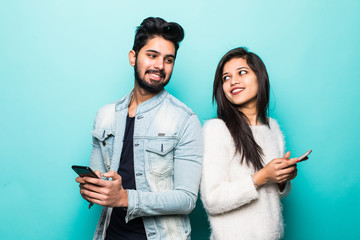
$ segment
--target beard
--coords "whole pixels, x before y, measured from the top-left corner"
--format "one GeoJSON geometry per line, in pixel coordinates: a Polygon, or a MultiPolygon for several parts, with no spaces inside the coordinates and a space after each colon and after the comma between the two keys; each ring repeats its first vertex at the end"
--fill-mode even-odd
{"type": "MultiPolygon", "coordinates": [[[[171,73],[168,80],[164,82],[159,83],[155,82],[155,83],[150,82],[146,82],[145,77],[144,75],[144,78],[141,78],[139,73],[137,63],[135,63],[134,69],[135,75],[135,79],[138,85],[145,90],[151,93],[158,93],[162,90],[163,90],[166,85],[168,84],[171,77],[171,73]]],[[[166,76],[164,72],[160,70],[147,70],[146,72],[145,70],[145,75],[148,73],[154,73],[158,74],[163,78],[167,77],[166,76]]]]}

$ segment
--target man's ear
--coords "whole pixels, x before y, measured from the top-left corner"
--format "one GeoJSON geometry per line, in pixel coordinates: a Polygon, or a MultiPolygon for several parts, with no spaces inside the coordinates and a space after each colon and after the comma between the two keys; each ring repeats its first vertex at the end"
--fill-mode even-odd
{"type": "Polygon", "coordinates": [[[129,62],[131,66],[135,66],[136,58],[136,54],[134,50],[131,50],[129,53],[129,62]]]}

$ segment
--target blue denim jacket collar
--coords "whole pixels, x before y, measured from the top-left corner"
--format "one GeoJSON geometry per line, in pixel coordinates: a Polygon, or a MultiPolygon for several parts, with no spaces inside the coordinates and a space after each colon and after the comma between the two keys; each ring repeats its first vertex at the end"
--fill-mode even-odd
{"type": "MultiPolygon", "coordinates": [[[[140,114],[148,111],[155,107],[160,103],[161,103],[168,93],[165,89],[162,89],[158,94],[146,101],[142,103],[137,107],[136,114],[140,114]]],[[[119,111],[124,109],[127,108],[130,103],[133,93],[133,91],[132,90],[129,94],[117,102],[115,107],[116,111],[119,111]]]]}

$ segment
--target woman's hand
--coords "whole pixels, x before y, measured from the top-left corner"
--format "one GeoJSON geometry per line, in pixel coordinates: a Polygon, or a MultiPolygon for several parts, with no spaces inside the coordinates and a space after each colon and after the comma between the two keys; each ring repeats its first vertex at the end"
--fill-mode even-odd
{"type": "Polygon", "coordinates": [[[296,177],[297,173],[296,163],[298,162],[298,158],[289,159],[290,155],[290,152],[287,152],[283,158],[274,159],[268,163],[265,167],[253,175],[253,177],[257,185],[260,187],[267,183],[279,183],[279,184],[287,182],[296,177]]]}

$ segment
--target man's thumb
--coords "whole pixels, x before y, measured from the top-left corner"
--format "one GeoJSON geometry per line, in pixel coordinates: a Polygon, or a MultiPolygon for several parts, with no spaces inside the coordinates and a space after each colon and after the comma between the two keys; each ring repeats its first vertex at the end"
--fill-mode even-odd
{"type": "Polygon", "coordinates": [[[96,170],[95,173],[98,177],[99,178],[101,178],[101,172],[98,170],[96,170]]]}
{"type": "Polygon", "coordinates": [[[114,171],[112,170],[108,172],[103,174],[104,177],[111,178],[114,180],[121,180],[121,176],[114,171]]]}

